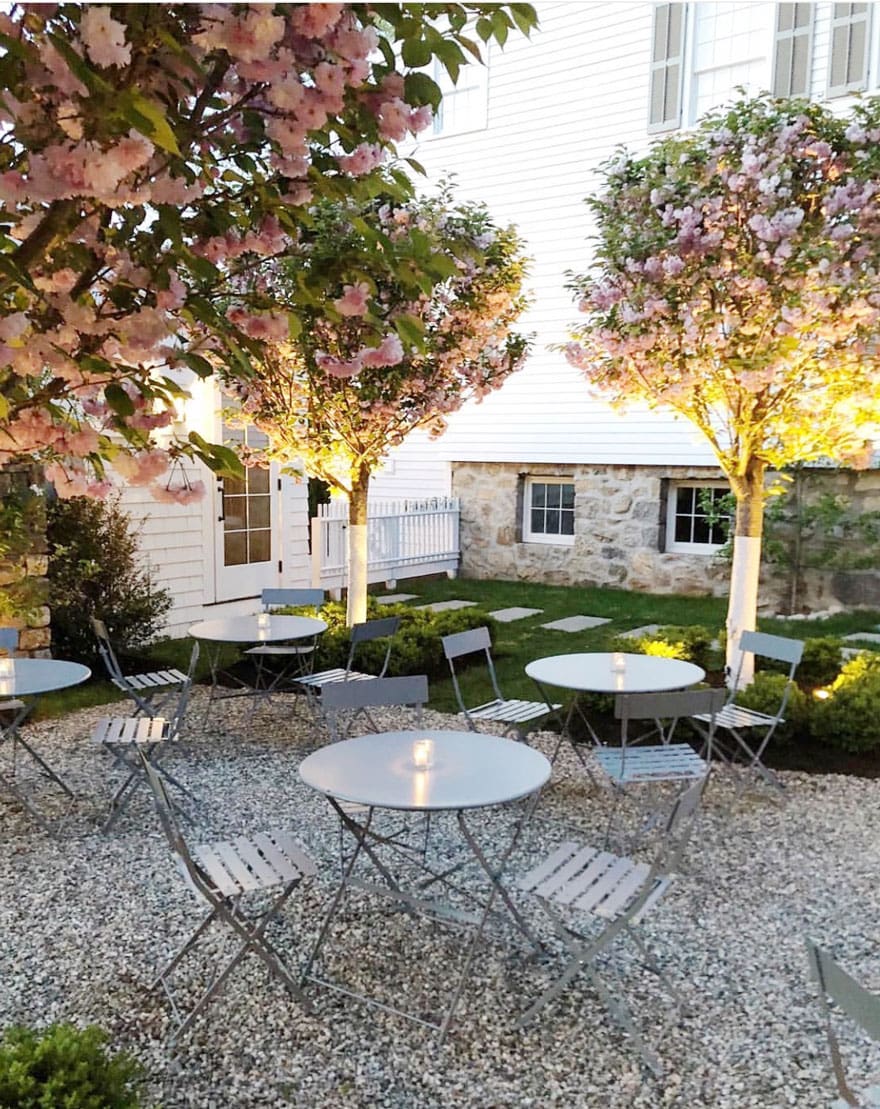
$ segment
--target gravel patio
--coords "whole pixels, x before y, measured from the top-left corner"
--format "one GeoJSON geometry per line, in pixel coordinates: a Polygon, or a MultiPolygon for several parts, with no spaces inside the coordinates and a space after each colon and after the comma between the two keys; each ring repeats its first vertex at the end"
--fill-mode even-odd
{"type": "MultiPolygon", "coordinates": [[[[780,807],[764,789],[735,800],[728,771],[715,773],[684,872],[646,925],[647,936],[687,999],[688,1012],[678,1013],[650,975],[622,959],[625,994],[667,1070],[662,1080],[652,1080],[583,977],[526,1032],[513,1030],[514,1019],[546,981],[547,968],[516,956],[522,947],[490,937],[475,965],[451,1036],[441,1045],[430,1031],[312,986],[315,1014],[306,1014],[250,956],[171,1059],[163,1041],[170,1027],[165,996],[149,985],[160,964],[194,927],[202,910],[181,880],[143,789],[109,836],[94,830],[94,819],[109,790],[106,766],[87,738],[100,709],[88,709],[28,729],[41,750],[83,795],[62,837],[52,839],[0,797],[0,1021],[99,1023],[142,1060],[151,1075],[145,1103],[174,1107],[320,1106],[409,1109],[534,1106],[819,1107],[832,1100],[833,1081],[803,944],[805,933],[826,946],[866,985],[880,987],[879,784],[856,778],[785,774],[789,803],[780,807]]],[[[194,694],[186,740],[167,762],[203,802],[203,839],[275,826],[289,827],[318,864],[319,878],[293,894],[285,924],[273,937],[298,957],[308,951],[337,874],[337,827],[328,803],[299,782],[296,766],[313,745],[309,726],[280,700],[250,717],[250,706],[230,702],[215,710],[210,728],[201,728],[204,691],[194,694]]],[[[354,901],[334,947],[339,973],[375,993],[417,1008],[440,1002],[462,949],[460,934],[440,925],[414,925],[405,914],[360,912],[354,901]]],[[[595,791],[566,751],[513,860],[517,872],[571,831],[596,844],[604,834],[610,798],[595,791]]],[[[852,1075],[861,1084],[877,1073],[878,1054],[843,1026],[852,1075]]],[[[508,832],[511,813],[484,817],[481,833],[491,840],[508,832]]],[[[430,713],[426,725],[459,728],[455,718],[430,713]]],[[[386,725],[407,726],[412,719],[397,713],[386,725]]],[[[549,752],[553,736],[541,735],[536,742],[549,752]]]]}

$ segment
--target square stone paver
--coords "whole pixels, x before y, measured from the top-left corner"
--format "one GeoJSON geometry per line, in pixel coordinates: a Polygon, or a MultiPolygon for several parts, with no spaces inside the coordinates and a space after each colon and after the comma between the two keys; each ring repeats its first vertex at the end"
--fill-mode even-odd
{"type": "Polygon", "coordinates": [[[860,640],[875,643],[880,643],[880,633],[866,632],[854,632],[841,637],[845,640],[860,640]]]}
{"type": "Polygon", "coordinates": [[[405,602],[417,598],[417,595],[401,593],[379,596],[375,598],[377,604],[387,605],[405,602]]]}
{"type": "Polygon", "coordinates": [[[841,656],[846,660],[847,660],[857,657],[866,653],[864,649],[852,647],[843,647],[841,650],[841,656]]]}
{"type": "Polygon", "coordinates": [[[544,628],[572,633],[597,627],[610,622],[610,618],[603,618],[580,615],[576,615],[540,625],[544,628]]]}
{"type": "Polygon", "coordinates": [[[457,599],[450,600],[431,603],[418,606],[413,606],[419,609],[427,609],[435,612],[458,609],[475,606],[476,602],[457,599]]]}
{"type": "Polygon", "coordinates": [[[635,639],[654,634],[659,630],[660,625],[656,624],[647,625],[631,629],[620,633],[620,638],[628,638],[635,639]]]}
{"type": "Polygon", "coordinates": [[[534,615],[540,614],[543,610],[520,607],[516,606],[490,612],[490,616],[496,620],[503,623],[511,622],[534,615]]]}

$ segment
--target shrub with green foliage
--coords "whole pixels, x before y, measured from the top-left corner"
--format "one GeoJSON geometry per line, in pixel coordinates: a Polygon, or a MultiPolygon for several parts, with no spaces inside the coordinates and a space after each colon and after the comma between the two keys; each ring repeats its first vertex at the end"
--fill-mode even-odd
{"type": "Polygon", "coordinates": [[[94,664],[98,657],[89,617],[96,616],[105,622],[114,645],[122,651],[137,649],[153,639],[161,629],[173,601],[168,591],[153,584],[147,571],[138,559],[138,541],[129,515],[120,508],[118,499],[105,502],[79,497],[51,503],[48,516],[49,564],[49,601],[52,611],[52,647],[56,655],[94,664]]]}
{"type": "Polygon", "coordinates": [[[40,1031],[18,1026],[7,1028],[0,1043],[0,1106],[17,1109],[137,1109],[141,1104],[138,1092],[144,1077],[142,1068],[132,1057],[124,1053],[109,1054],[107,1050],[108,1036],[94,1025],[81,1030],[70,1024],[57,1024],[40,1031]]]}
{"type": "MultiPolygon", "coordinates": [[[[786,675],[768,671],[757,671],[753,681],[748,687],[737,694],[736,703],[769,715],[775,715],[784,693],[788,679],[786,675]]],[[[789,743],[793,740],[806,734],[807,726],[810,713],[810,700],[797,684],[793,684],[789,694],[783,721],[778,725],[770,744],[789,743]]]]}
{"type": "Polygon", "coordinates": [[[612,640],[609,649],[613,651],[626,651],[662,657],[681,659],[692,662],[704,669],[711,668],[711,645],[713,636],[707,627],[695,626],[672,626],[660,627],[657,631],[634,639],[630,637],[618,636],[612,640]]]}
{"type": "MultiPolygon", "coordinates": [[[[842,651],[843,644],[839,638],[828,636],[805,639],[802,658],[795,675],[798,684],[805,690],[827,685],[834,681],[840,671],[843,660],[842,651]]],[[[790,666],[787,662],[758,657],[757,664],[761,670],[767,672],[774,671],[787,673],[790,666]]]]}
{"type": "MultiPolygon", "coordinates": [[[[394,638],[388,672],[389,676],[425,674],[430,678],[446,678],[449,673],[441,642],[443,636],[485,625],[489,627],[494,640],[494,621],[480,610],[471,608],[436,612],[426,609],[415,609],[402,605],[380,605],[369,599],[367,619],[376,619],[389,616],[401,616],[400,627],[394,638]]],[[[329,626],[319,638],[315,670],[346,665],[349,648],[349,630],[346,626],[346,608],[342,602],[329,602],[320,608],[319,615],[329,626]]],[[[357,668],[377,673],[381,669],[387,645],[387,640],[375,640],[359,646],[356,661],[357,668]]],[[[278,611],[295,613],[315,610],[287,608],[278,611]]]]}
{"type": "Polygon", "coordinates": [[[860,655],[846,662],[830,688],[830,695],[826,700],[815,702],[811,716],[811,731],[815,739],[846,751],[861,752],[880,748],[880,657],[873,655],[860,655]]]}

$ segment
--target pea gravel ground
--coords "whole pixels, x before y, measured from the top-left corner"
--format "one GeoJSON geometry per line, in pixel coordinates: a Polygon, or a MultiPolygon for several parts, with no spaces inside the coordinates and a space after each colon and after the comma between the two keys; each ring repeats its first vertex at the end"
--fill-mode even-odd
{"type": "MultiPolygon", "coordinates": [[[[236,970],[221,998],[202,1015],[174,1058],[168,1053],[169,1011],[164,995],[151,985],[155,971],[200,920],[200,906],[181,880],[143,790],[109,836],[94,824],[113,784],[106,759],[87,738],[101,711],[92,709],[28,728],[28,734],[81,795],[61,836],[51,839],[13,804],[0,797],[0,1023],[96,1022],[141,1059],[149,1074],[144,1104],[175,1107],[303,1106],[473,1109],[477,1107],[815,1107],[829,1105],[834,1086],[803,946],[805,934],[820,940],[864,983],[880,989],[880,781],[787,774],[788,802],[781,807],[763,787],[736,799],[728,771],[715,774],[683,872],[645,927],[646,937],[685,997],[679,1010],[622,947],[614,953],[615,977],[666,1068],[662,1079],[650,1077],[583,977],[526,1031],[514,1030],[515,1017],[540,990],[553,966],[534,962],[514,935],[493,931],[479,954],[451,1036],[441,1045],[429,1030],[310,986],[315,1011],[308,1015],[250,956],[236,970]]],[[[201,800],[199,840],[282,825],[292,830],[319,866],[319,878],[297,891],[273,938],[297,962],[310,947],[337,873],[337,826],[328,805],[299,781],[296,767],[316,742],[311,725],[281,699],[253,714],[245,702],[220,705],[204,728],[202,691],[194,696],[189,734],[167,763],[201,800]]],[[[385,910],[353,895],[331,937],[325,971],[375,996],[427,1015],[442,1004],[462,958],[461,932],[385,910]]],[[[604,835],[610,804],[565,753],[512,862],[517,872],[571,833],[596,844],[604,835]]],[[[851,1073],[864,1082],[877,1076],[880,1053],[844,1024],[840,1027],[851,1073]]],[[[185,992],[230,945],[221,930],[181,980],[185,992]]],[[[483,843],[502,843],[515,813],[486,813],[477,824],[483,843]]],[[[441,825],[431,834],[432,851],[452,850],[451,833],[441,825]]],[[[459,728],[454,718],[430,714],[425,724],[459,728]]],[[[413,722],[400,713],[384,721],[389,728],[413,722]]],[[[536,926],[547,931],[538,911],[523,903],[536,926]]],[[[623,810],[616,832],[636,815],[623,810]]],[[[549,751],[550,735],[536,740],[549,751]]]]}

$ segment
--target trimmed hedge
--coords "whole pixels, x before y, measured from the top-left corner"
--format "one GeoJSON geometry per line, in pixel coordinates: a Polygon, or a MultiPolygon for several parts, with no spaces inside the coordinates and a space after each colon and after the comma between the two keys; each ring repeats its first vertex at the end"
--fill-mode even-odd
{"type": "MultiPolygon", "coordinates": [[[[736,699],[738,704],[769,715],[775,715],[783,696],[788,679],[786,675],[767,671],[759,671],[750,686],[740,692],[736,699]]],[[[789,743],[807,733],[811,704],[806,693],[795,683],[790,692],[786,707],[784,720],[777,728],[771,741],[771,745],[777,743],[789,743]]]]}
{"type": "Polygon", "coordinates": [[[696,625],[694,626],[669,626],[661,627],[655,632],[636,638],[621,636],[613,637],[608,650],[640,653],[660,657],[674,658],[692,662],[706,670],[711,669],[713,633],[707,627],[696,625]]]}
{"type": "MultiPolygon", "coordinates": [[[[496,622],[477,607],[436,612],[426,609],[415,609],[402,605],[380,605],[369,598],[367,620],[399,615],[401,622],[393,641],[388,671],[389,676],[426,674],[430,680],[449,677],[449,668],[443,652],[441,637],[480,626],[488,626],[494,642],[496,622]]],[[[346,608],[342,602],[327,602],[317,613],[328,625],[327,630],[319,637],[315,665],[316,670],[345,666],[349,649],[349,630],[345,624],[346,608]]],[[[365,643],[359,646],[355,664],[358,668],[378,674],[383,662],[387,643],[384,639],[365,643]]],[[[314,613],[314,609],[283,608],[276,611],[295,613],[314,613]]]]}
{"type": "Polygon", "coordinates": [[[829,698],[814,703],[810,723],[812,735],[816,740],[849,752],[864,752],[880,748],[880,655],[859,655],[847,662],[831,686],[829,698]]]}

